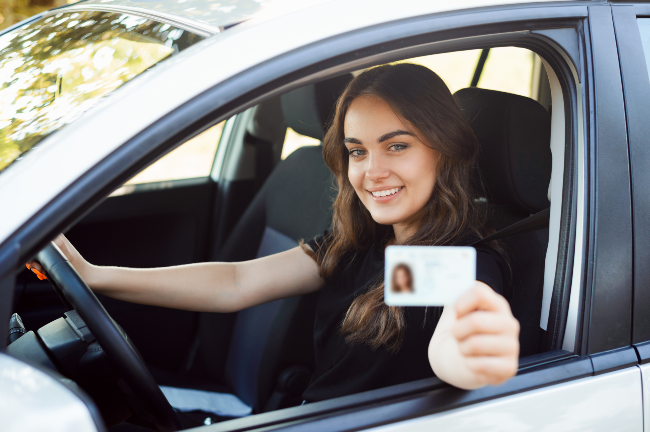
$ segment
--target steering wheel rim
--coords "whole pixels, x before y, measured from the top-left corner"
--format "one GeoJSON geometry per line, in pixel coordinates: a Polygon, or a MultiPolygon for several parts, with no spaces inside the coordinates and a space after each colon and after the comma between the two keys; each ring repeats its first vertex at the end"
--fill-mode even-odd
{"type": "Polygon", "coordinates": [[[183,428],[181,422],[128,337],[110,316],[96,296],[84,281],[57,246],[52,241],[37,255],[37,259],[46,271],[48,276],[59,289],[65,298],[75,309],[111,361],[111,365],[124,380],[141,402],[144,410],[159,431],[176,431],[183,428]]]}

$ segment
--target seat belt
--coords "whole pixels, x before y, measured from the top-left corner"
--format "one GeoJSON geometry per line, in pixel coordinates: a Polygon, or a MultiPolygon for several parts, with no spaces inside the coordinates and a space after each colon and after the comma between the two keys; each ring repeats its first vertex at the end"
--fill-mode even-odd
{"type": "Polygon", "coordinates": [[[482,239],[471,244],[470,246],[473,246],[499,239],[517,234],[535,231],[549,227],[550,215],[550,207],[549,207],[527,218],[517,222],[482,239]]]}

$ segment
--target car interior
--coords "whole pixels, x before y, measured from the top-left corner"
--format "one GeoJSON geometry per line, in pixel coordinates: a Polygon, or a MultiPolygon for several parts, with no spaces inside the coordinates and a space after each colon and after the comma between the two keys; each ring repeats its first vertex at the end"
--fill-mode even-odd
{"type": "MultiPolygon", "coordinates": [[[[207,261],[239,262],[282,252],[325,231],[331,223],[331,205],[337,189],[317,142],[321,141],[337,99],[354,74],[345,73],[267,99],[220,124],[208,157],[213,160],[209,175],[142,183],[129,183],[104,200],[65,233],[85,258],[94,264],[135,267],[159,267],[207,261]],[[290,133],[297,138],[298,146],[287,141],[290,133]]],[[[318,293],[267,303],[232,314],[201,313],[132,304],[97,295],[111,316],[128,334],[173,407],[180,409],[173,399],[192,401],[197,391],[229,395],[222,408],[210,411],[198,404],[178,411],[184,428],[300,405],[314,367],[313,326],[318,293]]],[[[528,97],[481,84],[481,74],[485,68],[509,68],[510,64],[491,64],[490,49],[483,49],[478,63],[469,64],[470,81],[454,93],[480,144],[479,169],[487,195],[478,199],[490,215],[488,225],[497,231],[548,208],[551,173],[551,103],[549,82],[544,67],[530,51],[531,67],[528,97]]],[[[549,231],[545,228],[509,236],[501,241],[508,256],[512,275],[509,302],[521,326],[521,358],[551,350],[540,322],[549,231]]],[[[66,308],[46,281],[41,281],[25,269],[17,279],[14,310],[20,315],[27,330],[36,330],[65,314],[66,308]]],[[[111,414],[110,408],[99,407],[113,431],[137,429],[138,421],[111,414]]],[[[183,150],[183,144],[150,167],[183,150]]]]}

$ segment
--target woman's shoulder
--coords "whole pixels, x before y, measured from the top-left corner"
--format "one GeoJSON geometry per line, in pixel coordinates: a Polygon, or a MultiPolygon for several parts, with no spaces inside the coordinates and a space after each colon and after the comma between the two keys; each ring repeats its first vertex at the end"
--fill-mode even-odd
{"type": "Polygon", "coordinates": [[[322,256],[327,250],[331,241],[332,234],[331,233],[331,229],[327,229],[322,233],[307,241],[304,243],[309,246],[314,253],[319,256],[322,256]]]}

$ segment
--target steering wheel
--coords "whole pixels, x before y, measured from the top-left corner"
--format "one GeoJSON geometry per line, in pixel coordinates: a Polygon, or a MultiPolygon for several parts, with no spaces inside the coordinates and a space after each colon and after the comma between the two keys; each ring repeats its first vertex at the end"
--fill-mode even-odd
{"type": "Polygon", "coordinates": [[[125,333],[113,320],[95,295],[90,289],[56,245],[52,242],[37,255],[37,259],[46,271],[53,284],[77,312],[100,345],[108,357],[115,372],[122,377],[131,390],[140,401],[142,408],[158,431],[176,431],[183,428],[177,415],[158,386],[133,344],[125,333]]]}

